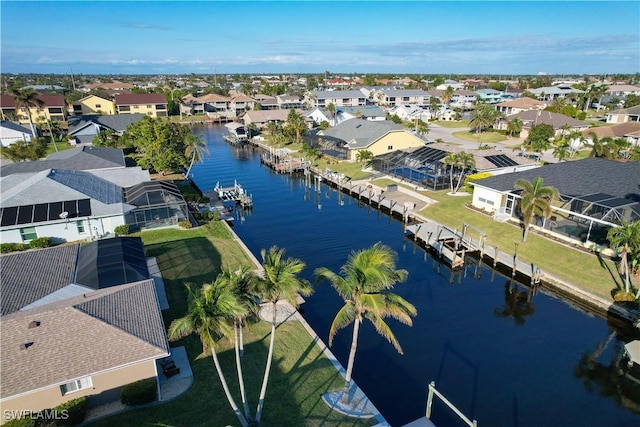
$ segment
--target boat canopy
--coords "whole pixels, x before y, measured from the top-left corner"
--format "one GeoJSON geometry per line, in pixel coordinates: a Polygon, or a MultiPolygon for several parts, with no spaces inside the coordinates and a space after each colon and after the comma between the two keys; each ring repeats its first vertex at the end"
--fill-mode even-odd
{"type": "Polygon", "coordinates": [[[634,363],[640,365],[640,340],[635,340],[628,343],[624,346],[626,352],[629,356],[630,360],[634,363]]]}

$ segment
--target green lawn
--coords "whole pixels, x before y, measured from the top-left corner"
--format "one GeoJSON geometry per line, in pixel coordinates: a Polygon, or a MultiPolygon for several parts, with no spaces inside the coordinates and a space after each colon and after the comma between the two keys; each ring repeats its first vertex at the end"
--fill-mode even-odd
{"type": "Polygon", "coordinates": [[[45,155],[45,157],[46,157],[53,153],[66,150],[73,148],[74,148],[74,146],[69,144],[68,143],[63,141],[64,142],[56,142],[55,144],[52,142],[47,144],[47,151],[45,155]]]}
{"type": "MultiPolygon", "coordinates": [[[[522,243],[522,231],[519,226],[495,221],[489,216],[469,209],[464,205],[471,202],[471,196],[459,197],[448,196],[446,191],[424,191],[420,193],[439,201],[420,212],[423,216],[445,225],[461,230],[464,223],[477,227],[487,235],[487,244],[507,253],[514,253],[516,243],[518,243],[518,255],[521,260],[533,263],[552,275],[581,287],[590,292],[611,299],[611,291],[623,287],[622,282],[617,272],[615,263],[607,259],[599,258],[593,254],[582,252],[530,232],[526,243],[522,243]]],[[[373,183],[384,188],[389,184],[398,182],[388,179],[379,179],[373,183]]],[[[412,186],[400,184],[408,188],[412,186]]]]}
{"type": "MultiPolygon", "coordinates": [[[[340,389],[343,384],[342,378],[299,322],[288,322],[278,327],[272,368],[263,413],[263,425],[280,426],[370,426],[375,424],[374,420],[355,420],[331,411],[321,399],[322,393],[340,389]]],[[[233,268],[242,265],[253,265],[221,222],[212,226],[189,230],[166,229],[141,233],[147,255],[156,257],[163,273],[170,309],[163,312],[166,326],[174,319],[185,314],[187,308],[185,283],[189,282],[200,285],[214,279],[222,265],[233,268]]],[[[210,355],[202,355],[202,347],[198,337],[193,335],[171,344],[186,347],[194,375],[194,384],[185,394],[169,402],[116,415],[91,423],[92,426],[187,426],[192,427],[238,425],[238,420],[228,404],[210,355]]],[[[243,359],[243,370],[251,411],[255,412],[268,350],[270,325],[264,322],[251,324],[245,334],[245,355],[243,359]]],[[[222,342],[218,351],[225,376],[235,400],[241,406],[233,348],[230,342],[222,342]]]]}
{"type": "Polygon", "coordinates": [[[466,131],[460,131],[456,132],[453,132],[452,135],[461,139],[473,142],[491,143],[495,143],[507,140],[507,137],[503,134],[496,132],[484,132],[478,133],[466,131]]]}
{"type": "Polygon", "coordinates": [[[460,121],[438,121],[432,122],[435,124],[442,127],[449,128],[462,128],[469,127],[469,120],[462,120],[460,121]]]}

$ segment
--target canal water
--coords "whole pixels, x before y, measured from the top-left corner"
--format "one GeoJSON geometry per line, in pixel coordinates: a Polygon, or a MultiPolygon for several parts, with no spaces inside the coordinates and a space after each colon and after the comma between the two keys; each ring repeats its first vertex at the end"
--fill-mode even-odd
{"type": "MultiPolygon", "coordinates": [[[[429,382],[435,381],[436,387],[470,418],[478,420],[479,426],[636,426],[640,425],[638,389],[628,389],[615,373],[614,362],[624,342],[633,338],[615,321],[592,315],[542,292],[526,303],[525,288],[517,288],[518,294],[506,292],[507,279],[484,266],[478,279],[474,267],[454,276],[404,237],[402,223],[355,201],[327,186],[308,185],[303,178],[276,174],[259,162],[259,151],[250,147],[238,148],[223,142],[224,126],[210,125],[193,128],[193,132],[206,138],[210,154],[204,162],[193,167],[193,179],[202,190],[211,190],[218,181],[223,186],[231,186],[236,179],[253,197],[253,210],[243,214],[235,212],[234,230],[259,260],[261,249],[275,245],[286,249],[288,255],[303,260],[307,266],[302,276],[312,281],[314,268],[328,267],[337,273],[351,251],[367,248],[380,240],[398,253],[397,266],[409,272],[408,280],[396,286],[394,291],[415,305],[419,311],[412,327],[390,321],[392,328],[404,350],[402,356],[366,322],[361,330],[353,377],[392,426],[401,426],[424,415],[429,382]]],[[[320,283],[302,307],[304,317],[326,343],[331,320],[343,304],[329,283],[320,283]]],[[[350,327],[338,332],[331,349],[345,367],[352,333],[350,327]]],[[[433,420],[439,427],[463,425],[441,403],[433,406],[433,420]]]]}

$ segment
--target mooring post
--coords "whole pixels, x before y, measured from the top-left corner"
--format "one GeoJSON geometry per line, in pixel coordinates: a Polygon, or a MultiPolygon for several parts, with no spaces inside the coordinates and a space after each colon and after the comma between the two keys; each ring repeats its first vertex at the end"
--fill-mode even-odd
{"type": "Polygon", "coordinates": [[[517,269],[517,259],[518,243],[514,243],[515,247],[514,255],[513,258],[512,277],[514,277],[516,273],[517,269]]]}
{"type": "Polygon", "coordinates": [[[499,248],[497,245],[494,249],[495,252],[494,253],[493,268],[495,269],[497,265],[498,259],[499,248]]]}

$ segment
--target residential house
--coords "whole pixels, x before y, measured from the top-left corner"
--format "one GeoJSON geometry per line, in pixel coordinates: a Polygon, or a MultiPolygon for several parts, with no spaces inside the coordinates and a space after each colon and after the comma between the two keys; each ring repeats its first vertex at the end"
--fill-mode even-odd
{"type": "Polygon", "coordinates": [[[532,127],[536,125],[545,124],[552,126],[556,135],[560,135],[565,132],[571,132],[576,131],[580,132],[590,127],[589,123],[572,118],[561,114],[548,111],[538,110],[528,110],[522,112],[497,119],[494,128],[501,130],[507,130],[508,123],[518,116],[522,122],[522,130],[519,137],[527,138],[532,127]]]}
{"type": "Polygon", "coordinates": [[[326,107],[332,103],[337,107],[349,106],[358,107],[367,105],[366,97],[360,90],[350,90],[346,91],[342,90],[343,91],[311,91],[306,94],[304,102],[312,107],[326,107]]]}
{"type": "Polygon", "coordinates": [[[640,134],[640,121],[630,121],[608,126],[602,126],[590,128],[582,131],[582,134],[585,139],[585,144],[588,145],[592,144],[593,134],[600,140],[604,138],[623,139],[627,140],[632,145],[637,145],[640,134]]]}
{"type": "Polygon", "coordinates": [[[606,113],[606,123],[613,123],[636,122],[640,122],[640,105],[622,109],[606,113]]]}
{"type": "Polygon", "coordinates": [[[260,105],[260,109],[265,110],[272,110],[279,109],[280,106],[276,97],[262,94],[257,94],[253,97],[255,102],[260,105]]]}
{"type": "Polygon", "coordinates": [[[164,93],[140,93],[138,94],[132,93],[130,94],[123,94],[115,95],[115,102],[118,114],[142,114],[154,117],[166,117],[168,114],[166,97],[164,93]]]}
{"type": "Polygon", "coordinates": [[[341,107],[336,109],[333,115],[325,108],[316,107],[306,113],[306,116],[318,124],[326,121],[331,127],[343,121],[358,118],[371,121],[379,121],[386,120],[386,113],[380,107],[372,105],[367,105],[360,107],[341,107]]]}
{"type": "Polygon", "coordinates": [[[56,242],[90,240],[113,234],[117,226],[128,224],[132,230],[145,229],[177,225],[179,221],[189,219],[188,207],[174,183],[163,181],[151,181],[149,172],[138,167],[125,167],[122,150],[116,149],[88,147],[84,146],[56,153],[45,160],[13,163],[0,168],[0,238],[3,242],[26,243],[37,237],[50,237],[56,242]]]}
{"type": "Polygon", "coordinates": [[[454,91],[452,95],[449,103],[451,107],[453,107],[467,110],[472,109],[477,102],[478,96],[475,92],[464,89],[454,91]]]}
{"type": "Polygon", "coordinates": [[[100,131],[112,132],[114,136],[122,136],[128,127],[128,126],[141,120],[146,116],[143,114],[123,114],[121,115],[93,115],[69,118],[67,134],[70,142],[75,145],[84,144],[91,144],[94,138],[98,135],[100,131]]]}
{"type": "Polygon", "coordinates": [[[101,115],[112,115],[116,114],[116,105],[114,101],[94,95],[89,95],[77,101],[73,105],[73,114],[77,116],[98,114],[101,115]]]}
{"type": "Polygon", "coordinates": [[[435,89],[444,91],[445,90],[449,87],[451,87],[454,91],[457,90],[463,90],[465,85],[454,80],[448,79],[446,79],[443,84],[438,85],[435,89]]]}
{"type": "Polygon", "coordinates": [[[30,129],[14,122],[2,120],[0,123],[0,142],[2,146],[6,147],[13,144],[18,141],[30,142],[32,137],[32,133],[30,129]]]}
{"type": "Polygon", "coordinates": [[[506,116],[517,114],[524,111],[533,110],[544,110],[548,105],[548,103],[539,101],[528,97],[521,97],[516,99],[501,102],[495,105],[496,110],[506,116]]]}
{"type": "MultiPolygon", "coordinates": [[[[39,98],[43,103],[43,107],[33,107],[29,109],[33,123],[44,120],[55,121],[65,121],[67,116],[67,109],[63,95],[51,95],[39,94],[39,98]]],[[[29,117],[26,108],[22,107],[17,111],[14,97],[10,95],[2,95],[0,98],[0,104],[2,111],[2,118],[6,118],[14,115],[17,120],[22,124],[29,124],[29,117]]]]}
{"type": "Polygon", "coordinates": [[[402,105],[417,105],[421,106],[428,105],[430,96],[426,91],[419,89],[402,89],[398,90],[394,89],[388,90],[378,90],[373,93],[373,100],[377,105],[385,107],[390,107],[402,105]]]}
{"type": "Polygon", "coordinates": [[[486,88],[484,89],[480,89],[476,91],[477,96],[478,96],[480,101],[490,104],[496,104],[501,102],[503,93],[494,89],[486,88]]]}
{"type": "Polygon", "coordinates": [[[109,91],[114,91],[118,93],[130,93],[131,90],[135,88],[135,85],[128,83],[117,81],[112,81],[114,82],[104,83],[99,82],[85,85],[78,90],[88,92],[94,89],[103,89],[109,91]]]}
{"type": "Polygon", "coordinates": [[[290,109],[294,108],[299,109],[303,108],[303,103],[300,97],[292,95],[278,95],[276,96],[278,107],[281,109],[290,109]]]}
{"type": "Polygon", "coordinates": [[[418,119],[426,121],[432,118],[432,114],[429,110],[416,105],[400,105],[394,107],[389,110],[389,114],[392,116],[394,115],[398,116],[401,120],[406,121],[414,121],[418,119]]]}
{"type": "MultiPolygon", "coordinates": [[[[245,127],[252,125],[259,129],[263,128],[266,124],[270,122],[285,123],[290,112],[290,110],[250,110],[245,113],[242,118],[245,127]]],[[[295,110],[301,115],[306,118],[302,110],[295,110]]]]}
{"type": "Polygon", "coordinates": [[[254,99],[247,96],[243,94],[237,94],[229,99],[228,104],[228,109],[232,111],[233,115],[230,117],[237,117],[242,116],[245,112],[253,109],[255,105],[256,101],[254,99]]]}
{"type": "Polygon", "coordinates": [[[627,96],[632,94],[635,95],[640,96],[640,87],[634,85],[620,84],[614,84],[607,87],[606,95],[612,97],[617,97],[623,100],[627,96]]]}
{"type": "Polygon", "coordinates": [[[2,264],[0,332],[2,336],[0,375],[0,403],[4,411],[19,413],[53,408],[70,400],[86,396],[89,406],[118,400],[121,387],[139,380],[158,377],[157,360],[169,356],[170,351],[155,285],[148,271],[140,238],[115,238],[95,242],[85,246],[77,244],[3,255],[0,259],[2,264]]]}
{"type": "Polygon", "coordinates": [[[584,94],[585,92],[581,90],[575,89],[570,86],[566,85],[557,85],[559,86],[543,87],[533,89],[529,89],[529,92],[536,96],[538,100],[551,102],[559,98],[564,98],[573,95],[584,94]]]}
{"type": "Polygon", "coordinates": [[[350,119],[342,122],[332,128],[318,132],[318,137],[339,142],[347,152],[347,159],[353,161],[357,160],[357,152],[364,150],[368,150],[375,156],[380,155],[394,151],[414,147],[420,147],[425,145],[424,141],[404,128],[390,121],[369,121],[358,119],[350,119]]]}
{"type": "Polygon", "coordinates": [[[532,225],[553,235],[590,246],[594,243],[607,247],[606,233],[611,226],[623,220],[628,221],[640,221],[640,193],[637,180],[628,178],[640,176],[640,162],[621,162],[600,158],[588,158],[579,160],[546,165],[536,169],[501,175],[473,182],[473,206],[493,213],[497,219],[506,220],[519,217],[520,191],[515,189],[515,182],[519,179],[530,181],[538,177],[542,177],[544,185],[557,188],[561,205],[554,204],[551,217],[547,220],[536,217],[532,225]]]}

